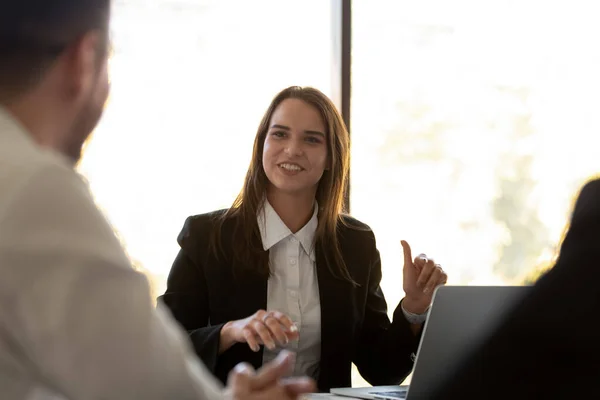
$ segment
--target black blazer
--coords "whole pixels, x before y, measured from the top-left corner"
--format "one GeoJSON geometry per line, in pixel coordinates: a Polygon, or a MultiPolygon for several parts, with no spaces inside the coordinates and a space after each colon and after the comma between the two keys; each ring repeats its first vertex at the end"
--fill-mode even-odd
{"type": "MultiPolygon", "coordinates": [[[[399,306],[395,309],[393,323],[388,320],[386,302],[380,287],[381,265],[373,233],[367,226],[352,218],[344,216],[346,224],[338,224],[341,249],[348,270],[358,286],[334,277],[327,265],[323,250],[316,246],[316,266],[321,306],[321,351],[320,372],[317,384],[320,390],[327,391],[333,387],[346,387],[351,385],[351,363],[355,363],[363,377],[373,385],[388,385],[401,383],[411,371],[413,366],[412,358],[417,349],[419,338],[413,334],[399,306]]],[[[195,350],[206,365],[224,384],[229,372],[238,362],[248,362],[258,369],[262,363],[262,349],[255,354],[246,343],[237,344],[218,356],[220,330],[226,322],[245,318],[267,307],[267,280],[251,272],[233,273],[231,260],[223,257],[217,258],[209,248],[209,242],[213,227],[214,216],[223,214],[223,210],[212,213],[188,217],[178,239],[181,249],[170,271],[165,294],[159,298],[171,311],[176,320],[187,330],[195,350]]],[[[224,253],[228,255],[235,244],[232,240],[235,220],[227,220],[223,226],[224,253]]],[[[401,281],[397,288],[401,291],[401,281]]]]}
{"type": "Polygon", "coordinates": [[[438,389],[435,399],[565,399],[598,398],[598,383],[600,379],[600,326],[598,319],[600,312],[600,179],[587,184],[581,192],[575,205],[570,228],[561,247],[559,257],[554,267],[536,283],[531,292],[515,309],[486,343],[475,351],[450,379],[438,389]]]}

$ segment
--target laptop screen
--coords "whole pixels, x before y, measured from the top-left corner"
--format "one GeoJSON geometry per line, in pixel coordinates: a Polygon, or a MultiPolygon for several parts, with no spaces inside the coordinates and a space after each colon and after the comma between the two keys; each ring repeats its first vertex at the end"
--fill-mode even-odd
{"type": "Polygon", "coordinates": [[[468,354],[479,346],[494,330],[502,321],[504,317],[525,295],[530,288],[526,286],[444,286],[438,288],[434,296],[433,303],[421,339],[413,375],[409,389],[407,399],[418,399],[428,397],[438,384],[449,377],[450,373],[459,366],[468,354]]]}

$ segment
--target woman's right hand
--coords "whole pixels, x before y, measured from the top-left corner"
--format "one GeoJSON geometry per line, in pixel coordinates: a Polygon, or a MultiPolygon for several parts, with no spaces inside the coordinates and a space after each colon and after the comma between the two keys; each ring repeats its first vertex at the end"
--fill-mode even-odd
{"type": "Polygon", "coordinates": [[[276,342],[283,346],[299,337],[298,329],[288,316],[278,311],[271,311],[259,310],[254,314],[244,319],[229,322],[224,325],[220,334],[220,344],[219,353],[224,352],[236,343],[247,343],[253,351],[258,352],[261,344],[273,351],[276,347],[276,342]]]}

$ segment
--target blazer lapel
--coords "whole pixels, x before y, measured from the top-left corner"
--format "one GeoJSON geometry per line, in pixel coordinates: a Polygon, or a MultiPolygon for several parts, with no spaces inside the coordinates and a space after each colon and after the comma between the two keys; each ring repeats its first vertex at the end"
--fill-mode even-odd
{"type": "MultiPolygon", "coordinates": [[[[230,304],[230,309],[237,314],[228,319],[229,320],[245,318],[250,316],[261,309],[266,310],[267,306],[267,301],[268,283],[267,279],[247,269],[237,270],[234,280],[236,282],[235,286],[231,287],[231,293],[228,294],[235,304],[230,304]]],[[[252,351],[246,343],[236,347],[236,356],[238,360],[247,360],[256,370],[262,366],[263,356],[263,350],[256,352],[252,351]]]]}
{"type": "Polygon", "coordinates": [[[238,304],[235,305],[235,309],[240,311],[243,315],[249,316],[253,314],[258,310],[267,308],[267,279],[264,278],[254,273],[244,271],[237,276],[238,283],[235,289],[236,293],[230,294],[237,299],[238,304]]]}
{"type": "MultiPolygon", "coordinates": [[[[328,364],[331,360],[351,358],[352,346],[349,334],[352,330],[352,288],[350,284],[342,279],[334,276],[328,264],[327,259],[321,246],[316,246],[316,266],[319,289],[321,309],[321,358],[319,382],[333,383],[338,375],[345,373],[341,371],[333,371],[328,364]]],[[[319,388],[323,386],[319,383],[319,388]]]]}

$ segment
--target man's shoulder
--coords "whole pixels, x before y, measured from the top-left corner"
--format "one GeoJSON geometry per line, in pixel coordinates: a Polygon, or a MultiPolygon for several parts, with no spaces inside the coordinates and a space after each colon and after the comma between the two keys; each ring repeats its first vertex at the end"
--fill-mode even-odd
{"type": "MultiPolygon", "coordinates": [[[[43,150],[31,144],[2,142],[0,153],[0,218],[5,211],[16,203],[25,191],[31,191],[30,185],[34,182],[42,182],[59,180],[70,183],[71,187],[80,189],[84,187],[82,179],[64,159],[52,152],[43,150]]],[[[53,191],[52,184],[40,185],[36,190],[41,198],[44,190],[53,191]]]]}
{"type": "Polygon", "coordinates": [[[16,171],[26,172],[46,167],[59,167],[65,170],[72,170],[72,164],[66,157],[60,154],[55,151],[43,148],[36,143],[28,134],[3,119],[0,112],[0,163],[5,167],[12,168],[16,171]]]}
{"type": "Polygon", "coordinates": [[[104,216],[98,209],[88,185],[83,177],[75,171],[72,165],[66,158],[51,151],[47,151],[39,147],[32,142],[18,138],[16,140],[0,141],[1,144],[9,143],[13,150],[4,148],[0,152],[0,245],[17,247],[32,246],[44,236],[44,245],[48,245],[51,239],[62,237],[63,242],[67,240],[81,244],[81,251],[93,247],[99,247],[105,244],[112,250],[120,247],[112,228],[104,216]],[[47,238],[39,232],[48,232],[47,238]]]}

